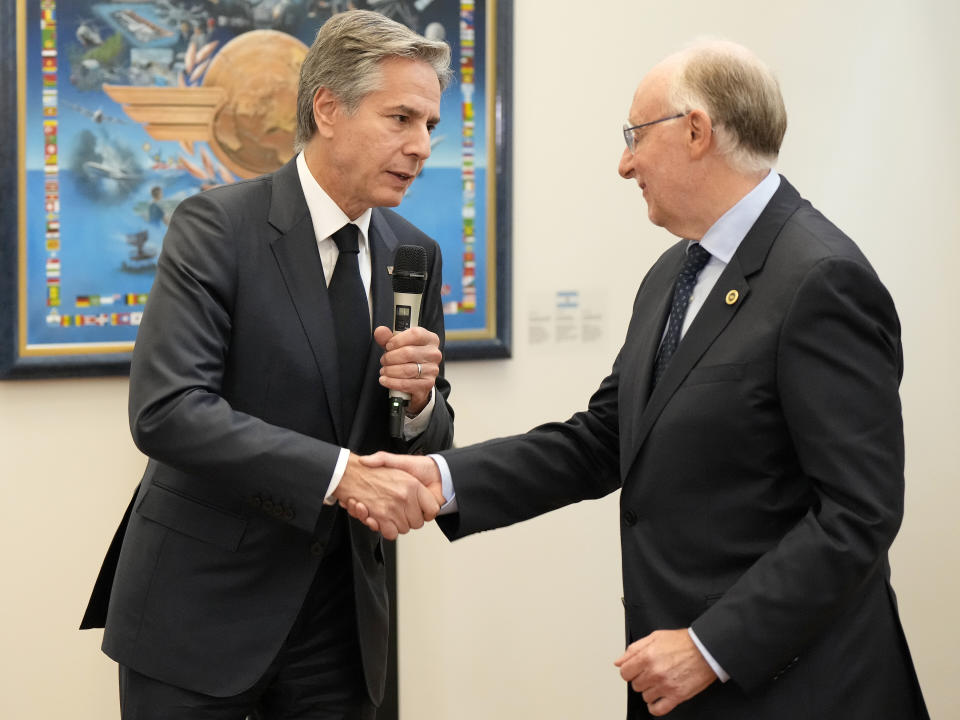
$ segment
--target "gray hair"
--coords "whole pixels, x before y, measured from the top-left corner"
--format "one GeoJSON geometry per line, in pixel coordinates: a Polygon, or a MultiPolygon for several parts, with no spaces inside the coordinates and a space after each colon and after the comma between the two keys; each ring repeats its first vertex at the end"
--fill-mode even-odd
{"type": "Polygon", "coordinates": [[[728,41],[703,41],[679,53],[679,68],[674,76],[668,100],[678,113],[701,108],[711,118],[719,152],[726,155],[731,167],[741,172],[754,172],[774,167],[787,126],[786,111],[777,80],[768,67],[744,47],[728,41]]]}
{"type": "Polygon", "coordinates": [[[295,148],[299,153],[317,130],[313,114],[313,100],[318,90],[325,86],[343,103],[348,114],[354,113],[363,99],[371,92],[378,89],[381,78],[380,63],[389,57],[401,57],[427,62],[435,71],[442,91],[448,84],[452,76],[449,46],[443,42],[426,39],[403,25],[375,12],[362,10],[352,10],[332,16],[320,29],[301,66],[297,102],[297,126],[295,148]]]}

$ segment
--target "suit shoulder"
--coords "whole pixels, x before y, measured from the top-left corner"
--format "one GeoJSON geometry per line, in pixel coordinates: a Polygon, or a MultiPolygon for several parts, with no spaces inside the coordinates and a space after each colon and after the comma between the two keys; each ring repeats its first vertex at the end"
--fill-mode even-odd
{"type": "Polygon", "coordinates": [[[222,185],[210,188],[186,199],[183,201],[201,202],[205,200],[209,202],[231,208],[236,207],[245,207],[256,198],[267,196],[272,186],[272,175],[263,175],[255,178],[242,180],[226,185],[222,185]]]}
{"type": "Polygon", "coordinates": [[[178,203],[171,218],[171,223],[176,216],[192,215],[207,217],[221,215],[236,219],[242,223],[253,214],[265,215],[271,193],[272,176],[267,175],[238,181],[227,185],[215,186],[186,197],[178,203]]]}
{"type": "Polygon", "coordinates": [[[810,293],[821,294],[827,285],[834,289],[830,291],[851,294],[863,302],[868,298],[882,302],[883,306],[892,310],[892,298],[876,270],[856,243],[847,235],[808,202],[804,201],[788,221],[773,246],[769,260],[773,274],[781,291],[793,293],[797,297],[810,297],[810,293]]]}
{"type": "Polygon", "coordinates": [[[869,262],[857,244],[845,233],[811,204],[805,200],[786,223],[781,234],[781,241],[798,262],[812,265],[828,259],[849,260],[870,267],[869,262]]]}
{"type": "Polygon", "coordinates": [[[270,176],[259,177],[205,190],[183,199],[176,207],[170,221],[170,228],[179,227],[185,223],[189,226],[199,223],[208,239],[211,233],[217,231],[233,234],[230,228],[243,228],[247,230],[260,226],[268,216],[272,191],[272,181],[270,176]]]}

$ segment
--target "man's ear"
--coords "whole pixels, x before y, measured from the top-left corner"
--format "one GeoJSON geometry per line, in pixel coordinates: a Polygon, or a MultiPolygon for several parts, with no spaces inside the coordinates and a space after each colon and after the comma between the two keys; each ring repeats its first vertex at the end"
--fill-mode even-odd
{"type": "Polygon", "coordinates": [[[342,111],[341,104],[335,95],[327,87],[322,87],[317,90],[312,102],[314,121],[317,127],[317,132],[322,136],[328,138],[332,136],[334,123],[338,113],[342,111]]]}
{"type": "Polygon", "coordinates": [[[686,118],[688,146],[693,159],[701,159],[713,145],[713,128],[711,119],[704,111],[697,109],[690,111],[686,118]]]}

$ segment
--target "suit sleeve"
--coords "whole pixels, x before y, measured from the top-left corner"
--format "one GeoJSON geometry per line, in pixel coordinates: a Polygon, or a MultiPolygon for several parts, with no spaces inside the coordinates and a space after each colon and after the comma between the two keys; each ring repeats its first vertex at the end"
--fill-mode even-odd
{"type": "Polygon", "coordinates": [[[811,487],[810,509],[777,546],[766,553],[716,603],[693,623],[694,631],[713,656],[740,686],[749,691],[774,675],[823,632],[877,574],[885,572],[886,554],[899,528],[903,510],[904,482],[904,444],[898,388],[903,366],[899,323],[891,298],[870,267],[854,260],[833,258],[815,264],[799,287],[782,327],[777,356],[777,380],[782,413],[802,471],[811,487]]]}
{"type": "Polygon", "coordinates": [[[458,512],[438,519],[438,523],[445,534],[452,539],[522,521],[578,501],[602,497],[620,488],[618,398],[620,357],[611,372],[591,398],[587,410],[576,414],[566,422],[544,424],[525,434],[491,441],[442,453],[449,466],[457,498],[458,512]]]}
{"type": "Polygon", "coordinates": [[[311,533],[321,509],[327,479],[331,477],[339,454],[339,447],[236,411],[222,394],[231,336],[231,317],[237,293],[237,238],[245,229],[232,227],[229,214],[216,196],[206,192],[181,202],[171,221],[158,264],[157,275],[146,306],[131,365],[129,411],[132,434],[137,447],[147,455],[182,472],[236,485],[237,491],[249,496],[266,483],[281,489],[284,496],[297,499],[298,513],[289,522],[311,533]]]}

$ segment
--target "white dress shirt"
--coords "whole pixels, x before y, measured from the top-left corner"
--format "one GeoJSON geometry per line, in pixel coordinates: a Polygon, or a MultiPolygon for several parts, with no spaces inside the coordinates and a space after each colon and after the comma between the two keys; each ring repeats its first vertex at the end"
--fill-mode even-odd
{"type": "MultiPolygon", "coordinates": [[[[326,193],[311,173],[302,152],[297,155],[296,163],[301,184],[311,218],[321,260],[326,285],[329,286],[339,255],[338,249],[332,235],[345,225],[351,222],[359,228],[358,238],[359,248],[358,262],[361,278],[367,295],[368,311],[372,320],[371,286],[372,266],[369,238],[369,229],[372,213],[369,208],[352,221],[326,193]]],[[[434,395],[432,391],[427,405],[415,418],[406,418],[403,431],[404,438],[409,440],[422,433],[429,423],[434,407],[434,395]]],[[[324,502],[331,505],[335,502],[332,496],[344,474],[350,454],[348,448],[342,448],[326,492],[324,502]]]]}

